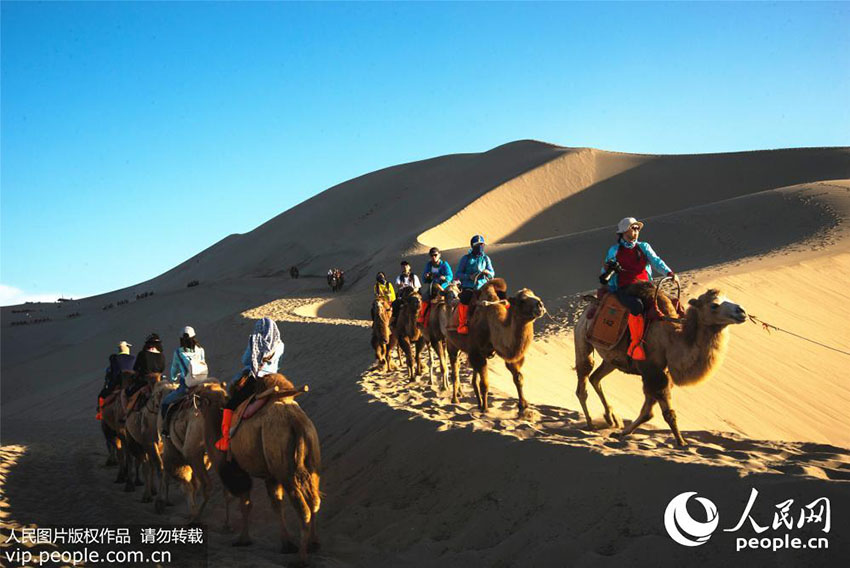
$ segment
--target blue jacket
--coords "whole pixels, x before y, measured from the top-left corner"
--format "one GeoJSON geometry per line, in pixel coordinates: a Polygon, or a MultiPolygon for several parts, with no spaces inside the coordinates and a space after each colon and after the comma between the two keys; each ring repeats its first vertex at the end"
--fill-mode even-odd
{"type": "Polygon", "coordinates": [[[490,258],[485,254],[474,256],[471,249],[460,260],[456,271],[456,275],[460,280],[461,284],[461,288],[466,288],[479,289],[490,279],[483,275],[478,276],[477,281],[473,282],[473,277],[484,270],[488,270],[491,278],[495,276],[495,272],[490,258]]]}
{"type": "MultiPolygon", "coordinates": [[[[453,279],[453,273],[449,263],[444,260],[441,260],[437,268],[440,276],[445,276],[445,281],[440,282],[438,277],[435,281],[440,285],[441,289],[445,289],[453,279]]],[[[427,276],[433,272],[431,272],[433,265],[431,261],[428,261],[422,276],[423,285],[430,286],[431,281],[427,280],[427,276]]]]}
{"type": "MultiPolygon", "coordinates": [[[[647,260],[646,269],[647,279],[651,281],[652,277],[652,267],[661,274],[665,275],[672,271],[660,257],[653,250],[649,243],[641,241],[636,241],[636,246],[640,248],[647,260]]],[[[616,260],[616,256],[621,243],[620,242],[611,246],[608,251],[600,274],[604,274],[606,269],[604,264],[612,260],[616,260]]],[[[618,287],[618,274],[615,273],[609,282],[609,290],[614,293],[618,287]]]]}

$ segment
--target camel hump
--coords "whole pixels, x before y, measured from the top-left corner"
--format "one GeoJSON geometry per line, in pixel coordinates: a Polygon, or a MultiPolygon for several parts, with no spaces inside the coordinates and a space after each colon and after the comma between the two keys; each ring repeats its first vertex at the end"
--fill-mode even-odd
{"type": "Polygon", "coordinates": [[[272,373],[270,374],[264,375],[258,378],[260,384],[257,389],[257,392],[262,392],[269,389],[273,389],[277,386],[279,391],[292,391],[297,389],[284,375],[277,373],[272,373]]]}

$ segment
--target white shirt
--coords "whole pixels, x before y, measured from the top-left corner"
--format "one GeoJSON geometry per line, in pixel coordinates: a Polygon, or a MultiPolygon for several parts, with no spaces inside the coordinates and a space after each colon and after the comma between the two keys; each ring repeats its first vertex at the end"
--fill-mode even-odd
{"type": "Polygon", "coordinates": [[[400,289],[406,287],[411,287],[418,292],[421,287],[421,285],[417,275],[412,273],[406,277],[403,275],[398,276],[395,281],[396,287],[400,289]]]}

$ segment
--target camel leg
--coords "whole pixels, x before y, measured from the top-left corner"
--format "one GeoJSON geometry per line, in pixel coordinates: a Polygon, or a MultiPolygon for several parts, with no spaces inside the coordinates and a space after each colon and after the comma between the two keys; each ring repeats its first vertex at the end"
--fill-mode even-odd
{"type": "Polygon", "coordinates": [[[417,377],[422,375],[423,373],[421,361],[421,352],[423,348],[426,344],[424,339],[421,335],[419,339],[413,345],[414,349],[415,361],[415,376],[417,377]]]}
{"type": "Polygon", "coordinates": [[[473,369],[473,384],[476,389],[476,395],[478,396],[479,408],[482,413],[487,412],[489,407],[488,400],[488,394],[489,388],[487,362],[484,357],[477,353],[473,355],[471,352],[468,356],[470,365],[473,369]]]}
{"type": "Polygon", "coordinates": [[[412,382],[415,378],[414,372],[413,353],[412,347],[408,338],[404,337],[399,340],[400,345],[404,352],[407,363],[408,375],[408,379],[412,382]]]}
{"type": "Polygon", "coordinates": [[[198,523],[207,504],[209,502],[211,482],[207,473],[203,460],[203,451],[199,455],[193,456],[189,464],[192,471],[192,482],[189,488],[190,493],[194,496],[192,497],[193,506],[190,510],[191,514],[189,524],[198,523]],[[197,506],[199,492],[201,499],[201,504],[197,506]]]}
{"type": "Polygon", "coordinates": [[[621,426],[620,422],[607,401],[602,389],[601,384],[602,379],[616,369],[612,364],[603,360],[601,364],[590,376],[589,380],[601,401],[604,408],[604,417],[609,426],[620,428],[621,426]]]}
{"type": "Polygon", "coordinates": [[[136,458],[128,448],[126,452],[127,458],[127,475],[125,480],[124,491],[127,492],[133,492],[135,489],[135,484],[133,480],[133,476],[134,470],[136,479],[138,480],[138,469],[139,465],[138,458],[136,458]]]}
{"type": "Polygon", "coordinates": [[[281,553],[288,554],[297,552],[298,548],[292,539],[286,527],[285,514],[283,486],[274,479],[266,479],[265,482],[268,496],[274,510],[279,515],[280,521],[281,553]]]}
{"type": "Polygon", "coordinates": [[[242,518],[242,523],[241,532],[237,539],[233,542],[233,546],[246,546],[252,544],[249,534],[250,522],[250,515],[252,507],[252,503],[250,497],[250,493],[245,493],[245,494],[238,496],[242,518]]]}
{"type": "Polygon", "coordinates": [[[143,465],[145,473],[145,477],[144,490],[141,501],[143,503],[150,503],[153,499],[152,493],[153,479],[153,465],[150,459],[146,459],[143,465]]]}
{"type": "Polygon", "coordinates": [[[528,403],[524,397],[523,390],[523,376],[520,370],[525,358],[523,357],[514,362],[505,362],[506,368],[511,372],[515,386],[516,386],[518,397],[518,409],[519,415],[521,418],[528,407],[528,403]]]}
{"type": "Polygon", "coordinates": [[[448,353],[451,367],[452,381],[453,388],[452,389],[452,397],[451,402],[457,404],[459,400],[460,383],[459,378],[459,351],[455,348],[449,346],[448,353]]]}
{"type": "Polygon", "coordinates": [[[620,433],[620,438],[624,439],[630,435],[634,430],[642,424],[651,419],[653,415],[653,408],[656,401],[651,395],[645,395],[645,401],[638,417],[626,428],[620,433]]]}
{"type": "Polygon", "coordinates": [[[575,332],[576,337],[575,344],[577,382],[576,395],[580,402],[584,413],[588,430],[596,430],[587,406],[587,380],[593,369],[594,360],[592,347],[585,341],[578,339],[579,335],[578,326],[575,332]]]}
{"type": "Polygon", "coordinates": [[[659,398],[658,402],[663,414],[664,418],[671,430],[679,447],[683,447],[687,446],[687,442],[680,433],[677,423],[676,413],[671,404],[670,390],[667,389],[666,393],[659,398]]]}

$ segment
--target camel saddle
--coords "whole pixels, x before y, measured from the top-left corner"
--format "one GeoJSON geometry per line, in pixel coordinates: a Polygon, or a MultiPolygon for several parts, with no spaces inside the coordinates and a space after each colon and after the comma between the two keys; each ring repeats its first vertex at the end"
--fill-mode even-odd
{"type": "Polygon", "coordinates": [[[270,400],[282,400],[285,402],[293,401],[296,397],[309,391],[309,385],[304,385],[301,389],[289,390],[281,390],[277,387],[270,388],[263,392],[258,394],[253,394],[239,405],[234,413],[230,433],[232,438],[242,421],[249,419],[259,412],[266,404],[270,400]]]}
{"type": "Polygon", "coordinates": [[[607,293],[599,300],[592,318],[592,325],[588,328],[587,339],[591,344],[605,349],[609,349],[618,343],[622,338],[628,326],[628,318],[629,312],[618,300],[615,294],[607,293]]]}
{"type": "Polygon", "coordinates": [[[147,396],[150,392],[151,388],[149,384],[146,384],[137,391],[132,395],[127,403],[126,408],[126,412],[128,413],[134,410],[137,406],[139,402],[143,397],[143,392],[146,401],[147,396]]]}
{"type": "Polygon", "coordinates": [[[115,388],[111,393],[107,395],[104,400],[103,407],[105,408],[111,404],[121,391],[121,389],[119,388],[115,388]]]}

